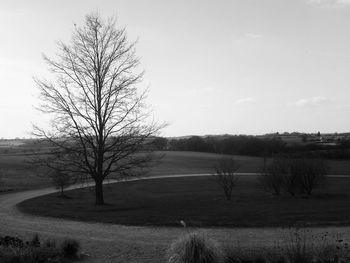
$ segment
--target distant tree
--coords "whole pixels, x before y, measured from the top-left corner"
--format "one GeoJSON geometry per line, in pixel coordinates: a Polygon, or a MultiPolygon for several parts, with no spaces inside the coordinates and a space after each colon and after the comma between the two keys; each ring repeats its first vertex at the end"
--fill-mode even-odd
{"type": "Polygon", "coordinates": [[[303,135],[302,133],[301,137],[300,135],[302,142],[307,142],[308,136],[308,135],[304,133],[303,135]]]}
{"type": "Polygon", "coordinates": [[[325,161],[321,159],[299,158],[291,161],[290,168],[290,173],[294,175],[297,179],[298,184],[300,192],[308,195],[312,195],[313,190],[323,185],[326,180],[326,176],[328,169],[328,167],[325,161]]]}
{"type": "Polygon", "coordinates": [[[282,173],[281,175],[282,177],[282,186],[285,191],[286,192],[292,196],[295,196],[298,190],[299,184],[299,176],[298,174],[291,171],[291,160],[289,159],[287,159],[284,163],[285,166],[283,175],[282,173]]]}
{"type": "Polygon", "coordinates": [[[74,175],[60,171],[61,170],[54,170],[51,175],[53,185],[57,188],[56,189],[60,190],[60,194],[62,198],[63,197],[65,196],[64,191],[66,188],[73,184],[77,181],[77,179],[74,175]]]}
{"type": "Polygon", "coordinates": [[[208,150],[208,146],[204,138],[203,138],[199,136],[191,136],[191,137],[187,139],[187,146],[190,151],[201,152],[207,152],[208,150]]]}
{"type": "Polygon", "coordinates": [[[4,178],[5,174],[4,170],[0,169],[0,191],[3,191],[5,187],[5,185],[4,178]]]}
{"type": "Polygon", "coordinates": [[[155,148],[157,150],[162,150],[166,149],[168,142],[169,141],[165,138],[161,137],[157,137],[152,140],[152,144],[155,148]]]}
{"type": "Polygon", "coordinates": [[[328,166],[324,160],[315,158],[288,158],[284,157],[282,158],[278,157],[273,159],[271,163],[267,165],[265,170],[263,170],[260,176],[260,184],[266,189],[277,195],[280,195],[282,190],[294,197],[298,193],[310,195],[312,194],[313,190],[323,185],[326,180],[326,175],[328,170],[328,166]]]}
{"type": "Polygon", "coordinates": [[[281,158],[274,158],[271,163],[270,163],[266,165],[262,168],[262,172],[259,176],[259,181],[261,186],[268,191],[277,196],[279,196],[281,193],[282,188],[283,184],[283,175],[286,174],[287,170],[285,159],[281,158]]]}
{"type": "Polygon", "coordinates": [[[95,183],[95,205],[104,205],[103,182],[109,176],[128,176],[134,174],[136,170],[147,167],[153,159],[151,148],[146,146],[148,139],[156,135],[163,126],[150,121],[150,112],[145,106],[146,91],[139,92],[138,86],[142,79],[143,72],[138,70],[139,60],[135,55],[135,43],[129,44],[127,40],[125,29],[117,29],[114,19],[104,20],[97,14],[86,15],[85,24],[81,27],[75,26],[70,44],[58,43],[59,51],[56,59],[44,57],[53,75],[52,81],[35,79],[40,92],[41,100],[40,110],[53,116],[51,130],[45,130],[35,126],[35,134],[47,140],[61,152],[61,159],[50,159],[50,166],[66,173],[72,173],[90,177],[95,183]]]}
{"type": "Polygon", "coordinates": [[[213,176],[218,185],[220,186],[224,193],[226,200],[231,200],[233,189],[235,186],[237,182],[237,177],[236,173],[239,167],[237,161],[232,158],[226,157],[225,157],[218,160],[217,161],[214,167],[215,172],[213,176]]]}

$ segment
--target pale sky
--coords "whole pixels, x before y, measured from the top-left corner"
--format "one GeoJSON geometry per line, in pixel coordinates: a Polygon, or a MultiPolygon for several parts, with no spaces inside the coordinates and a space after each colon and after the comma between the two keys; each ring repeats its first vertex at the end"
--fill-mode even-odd
{"type": "Polygon", "coordinates": [[[350,131],[350,0],[220,0],[214,1],[194,0],[113,0],[109,1],[65,0],[0,0],[0,138],[29,137],[34,123],[45,125],[43,115],[34,108],[38,103],[33,76],[44,77],[48,74],[42,59],[42,52],[51,57],[56,51],[56,41],[68,42],[75,24],[81,25],[86,14],[98,10],[102,17],[117,16],[119,25],[126,28],[131,42],[138,38],[137,53],[146,72],[144,86],[150,89],[148,103],[153,106],[155,119],[170,123],[161,135],[170,136],[217,134],[260,134],[279,131],[322,132],[339,132],[350,131]]]}

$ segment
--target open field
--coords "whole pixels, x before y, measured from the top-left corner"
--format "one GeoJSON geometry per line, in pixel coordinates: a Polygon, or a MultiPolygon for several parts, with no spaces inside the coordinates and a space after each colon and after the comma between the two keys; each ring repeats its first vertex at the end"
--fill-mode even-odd
{"type": "MultiPolygon", "coordinates": [[[[39,148],[34,145],[23,144],[20,146],[8,148],[11,151],[7,153],[0,151],[0,183],[0,191],[26,190],[47,187],[51,185],[49,178],[47,176],[47,171],[32,166],[28,161],[36,157],[40,153],[47,151],[47,148],[39,148]]],[[[198,173],[209,173],[213,172],[213,166],[215,162],[221,155],[209,153],[187,152],[170,152],[163,152],[164,158],[147,173],[150,175],[189,174],[198,173]]],[[[263,158],[244,156],[236,156],[234,157],[240,164],[239,172],[246,172],[250,173],[259,172],[263,164],[263,158]]],[[[350,174],[350,161],[343,161],[329,160],[330,174],[350,174]]]]}
{"type": "MultiPolygon", "coordinates": [[[[0,153],[0,180],[2,183],[0,187],[2,191],[24,190],[40,188],[51,186],[51,182],[47,175],[47,170],[37,168],[30,164],[30,161],[36,157],[39,152],[43,152],[43,149],[33,149],[29,147],[20,146],[22,147],[12,148],[11,153],[0,153]]],[[[164,152],[164,158],[155,166],[150,169],[147,174],[142,176],[153,175],[188,174],[199,173],[211,173],[213,170],[213,166],[216,160],[221,155],[206,153],[178,152],[164,152]]],[[[258,171],[260,164],[260,159],[254,157],[238,156],[235,158],[241,162],[241,171],[250,172],[258,171]]]]}
{"type": "MultiPolygon", "coordinates": [[[[217,154],[209,153],[187,152],[167,151],[169,152],[163,152],[164,157],[159,163],[149,171],[149,175],[185,174],[204,173],[212,173],[214,164],[221,155],[217,154]]],[[[263,160],[261,158],[246,156],[233,156],[240,164],[239,172],[259,172],[260,166],[261,168],[263,164],[263,160]]],[[[350,171],[350,164],[349,166],[349,173],[350,171]]]]}
{"type": "MultiPolygon", "coordinates": [[[[10,153],[4,153],[0,151],[0,181],[3,183],[0,186],[1,191],[26,190],[47,187],[51,185],[50,180],[47,175],[47,170],[40,168],[40,169],[30,164],[30,160],[35,159],[39,152],[45,152],[46,149],[35,148],[34,146],[30,147],[24,144],[24,145],[17,147],[12,147],[10,153]]],[[[216,160],[220,155],[208,153],[180,152],[161,152],[165,157],[155,166],[150,169],[144,176],[151,175],[187,174],[200,173],[211,173],[213,170],[213,166],[216,160]]],[[[245,172],[257,172],[262,164],[262,160],[260,158],[244,156],[237,156],[236,159],[241,163],[240,171],[245,172]]]]}
{"type": "Polygon", "coordinates": [[[348,190],[350,186],[350,178],[330,178],[326,188],[318,190],[311,198],[301,197],[292,198],[287,196],[279,197],[273,197],[259,188],[258,182],[255,176],[241,176],[239,183],[234,192],[232,201],[227,201],[223,199],[221,191],[210,176],[204,177],[189,177],[145,180],[119,183],[105,186],[105,199],[108,205],[101,207],[94,207],[94,193],[92,188],[75,190],[67,192],[69,199],[57,197],[57,193],[25,201],[19,205],[21,211],[38,215],[68,218],[76,220],[132,225],[180,226],[179,220],[183,220],[190,226],[200,227],[211,226],[257,227],[276,226],[295,226],[295,224],[310,226],[339,225],[350,225],[350,196],[348,190]]]}

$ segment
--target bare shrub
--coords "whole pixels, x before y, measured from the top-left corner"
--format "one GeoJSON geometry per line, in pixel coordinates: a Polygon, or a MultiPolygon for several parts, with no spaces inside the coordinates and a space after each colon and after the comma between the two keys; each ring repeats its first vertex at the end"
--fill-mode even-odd
{"type": "Polygon", "coordinates": [[[40,247],[40,239],[38,235],[39,234],[34,234],[34,235],[30,241],[29,240],[29,245],[35,247],[40,247]]]}
{"type": "Polygon", "coordinates": [[[6,190],[6,186],[4,181],[5,175],[5,171],[1,169],[0,170],[0,192],[3,191],[4,191],[6,190]]]}
{"type": "Polygon", "coordinates": [[[332,234],[325,232],[313,237],[314,240],[317,240],[314,253],[316,259],[322,262],[346,262],[345,259],[349,259],[349,252],[348,243],[343,240],[338,234],[332,234]]]}
{"type": "Polygon", "coordinates": [[[63,172],[59,170],[55,170],[51,175],[52,182],[55,187],[60,190],[60,194],[62,197],[65,196],[64,191],[65,189],[76,182],[76,177],[66,172],[63,172]]]}
{"type": "Polygon", "coordinates": [[[285,249],[285,255],[289,263],[308,263],[312,262],[313,256],[313,245],[310,233],[307,230],[303,229],[295,229],[295,231],[290,233],[289,239],[287,241],[285,249]]]}
{"type": "Polygon", "coordinates": [[[281,190],[283,185],[283,179],[282,174],[285,174],[287,171],[285,161],[286,163],[285,159],[280,158],[276,158],[268,165],[263,168],[263,172],[261,174],[259,178],[260,183],[264,189],[278,196],[281,194],[281,190]]]}
{"type": "Polygon", "coordinates": [[[238,245],[240,244],[235,244],[237,245],[226,245],[224,249],[225,259],[225,263],[281,263],[286,263],[286,262],[282,256],[277,254],[272,254],[270,250],[266,250],[265,248],[243,248],[238,245]]]}
{"type": "Polygon", "coordinates": [[[294,263],[303,263],[320,262],[329,263],[348,262],[347,260],[349,255],[348,244],[341,239],[338,235],[332,235],[327,232],[321,233],[316,235],[312,233],[309,229],[301,228],[297,228],[290,231],[288,236],[285,240],[285,247],[281,250],[287,262],[294,263]]]}
{"type": "Polygon", "coordinates": [[[295,159],[291,161],[290,168],[291,174],[293,174],[297,179],[300,192],[304,194],[311,195],[313,190],[318,187],[322,185],[326,180],[327,166],[324,160],[320,159],[312,159],[303,158],[299,159],[295,159]]]}
{"type": "Polygon", "coordinates": [[[286,192],[292,196],[295,196],[298,190],[299,185],[298,174],[294,173],[291,172],[290,167],[290,161],[289,159],[286,163],[287,167],[286,165],[287,172],[283,174],[282,175],[282,186],[285,191],[286,192]]]}
{"type": "Polygon", "coordinates": [[[321,159],[299,158],[282,158],[278,157],[273,159],[271,163],[264,168],[260,178],[261,185],[266,189],[276,195],[280,195],[282,189],[287,193],[294,197],[298,192],[299,193],[311,195],[313,190],[321,186],[325,182],[328,169],[326,162],[321,159]]]}
{"type": "Polygon", "coordinates": [[[19,238],[10,236],[0,237],[0,263],[27,263],[50,262],[65,262],[62,257],[61,252],[52,245],[48,246],[41,246],[39,236],[35,235],[31,240],[25,242],[19,238]]]}
{"type": "Polygon", "coordinates": [[[57,247],[56,242],[56,241],[51,239],[47,239],[44,243],[43,246],[46,248],[55,248],[57,247]]]}
{"type": "Polygon", "coordinates": [[[73,239],[67,239],[65,240],[64,240],[60,247],[61,248],[61,252],[64,257],[70,259],[77,259],[79,256],[80,247],[80,243],[77,241],[73,239]]]}
{"type": "Polygon", "coordinates": [[[222,189],[224,193],[226,200],[231,200],[233,188],[236,185],[237,179],[236,171],[238,170],[239,166],[237,162],[232,158],[223,158],[218,160],[214,167],[216,173],[213,176],[215,179],[217,183],[222,189]]]}
{"type": "Polygon", "coordinates": [[[173,242],[167,252],[167,262],[170,263],[223,263],[224,258],[222,250],[217,242],[209,238],[203,234],[191,233],[173,242]]]}

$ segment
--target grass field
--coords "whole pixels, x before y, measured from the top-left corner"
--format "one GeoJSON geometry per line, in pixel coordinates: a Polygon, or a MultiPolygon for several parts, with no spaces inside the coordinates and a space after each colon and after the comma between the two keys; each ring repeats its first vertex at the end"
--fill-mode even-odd
{"type": "MultiPolygon", "coordinates": [[[[8,148],[2,147],[0,151],[0,192],[18,190],[23,190],[39,188],[51,186],[51,183],[46,171],[32,166],[27,162],[36,157],[38,153],[47,151],[47,148],[41,148],[24,144],[19,146],[8,148]],[[8,152],[4,151],[7,149],[11,150],[8,152]]],[[[145,175],[159,175],[180,174],[203,173],[209,173],[213,172],[213,166],[215,162],[221,155],[209,153],[187,152],[164,152],[164,158],[145,175]]],[[[246,156],[237,156],[233,157],[239,162],[240,167],[238,172],[259,172],[263,164],[262,158],[246,156]]],[[[329,160],[330,174],[350,174],[350,161],[341,161],[329,160]]]]}
{"type": "MultiPolygon", "coordinates": [[[[40,169],[31,165],[30,162],[37,154],[41,150],[37,150],[33,153],[31,148],[20,146],[22,147],[12,148],[11,152],[5,154],[0,152],[0,191],[19,190],[26,190],[51,186],[50,180],[45,169],[40,169]]],[[[181,152],[166,152],[163,159],[155,166],[142,176],[153,175],[187,174],[195,173],[211,173],[213,170],[213,166],[219,155],[215,154],[205,153],[181,152]]],[[[241,162],[241,169],[239,170],[250,172],[258,171],[261,162],[260,158],[242,156],[238,156],[235,158],[241,162]]]]}
{"type": "Polygon", "coordinates": [[[46,187],[51,185],[49,178],[42,174],[40,169],[34,167],[28,162],[33,157],[30,155],[18,155],[4,154],[0,154],[0,191],[5,192],[3,191],[24,190],[38,188],[46,187]]]}
{"type": "MultiPolygon", "coordinates": [[[[182,152],[170,151],[168,152],[163,152],[164,157],[159,163],[159,164],[152,168],[149,172],[150,175],[175,174],[182,174],[205,173],[212,173],[214,164],[221,155],[209,153],[189,152],[182,152]]],[[[246,156],[237,156],[233,157],[239,162],[240,167],[238,172],[259,172],[259,169],[263,166],[263,161],[261,158],[246,156]]],[[[349,167],[349,173],[350,171],[350,165],[349,167]]]]}
{"type": "Polygon", "coordinates": [[[257,227],[268,226],[293,226],[297,224],[310,226],[331,225],[350,225],[350,195],[348,189],[350,189],[350,180],[346,178],[330,178],[326,188],[320,190],[311,198],[302,197],[292,198],[287,196],[275,198],[259,189],[257,178],[253,176],[242,176],[237,187],[234,192],[232,201],[227,201],[222,197],[222,193],[211,177],[207,177],[195,177],[147,180],[121,183],[105,186],[105,199],[108,205],[101,207],[94,207],[94,193],[92,188],[75,190],[68,192],[69,199],[61,198],[54,194],[25,201],[18,206],[24,212],[46,216],[69,218],[77,220],[133,225],[180,226],[179,220],[183,220],[190,226],[200,227],[207,226],[257,227]]]}

